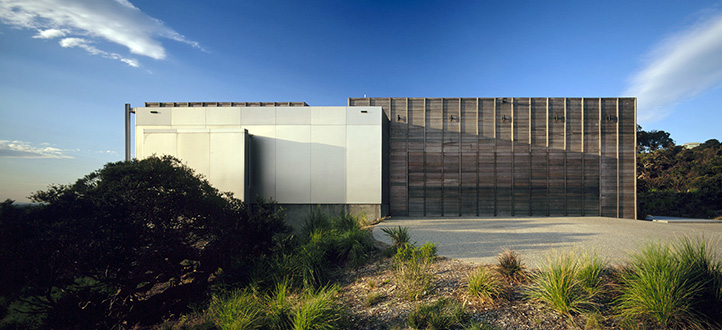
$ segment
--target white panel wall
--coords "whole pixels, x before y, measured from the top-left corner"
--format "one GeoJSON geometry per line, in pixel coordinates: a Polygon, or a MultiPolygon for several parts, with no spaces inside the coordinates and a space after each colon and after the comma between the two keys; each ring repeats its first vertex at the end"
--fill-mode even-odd
{"type": "Polygon", "coordinates": [[[381,204],[381,129],[382,111],[379,107],[163,107],[159,108],[136,108],[136,157],[143,158],[155,153],[174,155],[208,178],[213,185],[223,191],[233,191],[237,197],[245,196],[243,187],[250,184],[256,194],[282,203],[295,204],[381,204]],[[247,129],[251,137],[250,169],[245,166],[243,129],[247,129]],[[244,181],[245,171],[249,171],[254,176],[244,181]]]}
{"type": "Polygon", "coordinates": [[[325,201],[325,203],[343,203],[347,202],[346,195],[346,125],[316,125],[311,127],[311,183],[311,201],[325,201]]]}
{"type": "Polygon", "coordinates": [[[289,203],[311,203],[311,156],[310,125],[283,126],[279,125],[276,129],[276,197],[279,202],[284,201],[289,201],[289,203]]]}
{"type": "Polygon", "coordinates": [[[193,131],[183,131],[179,130],[177,136],[177,157],[185,162],[198,173],[204,175],[206,178],[210,178],[210,135],[208,131],[203,132],[193,131]]]}
{"type": "Polygon", "coordinates": [[[245,163],[246,159],[245,154],[245,136],[239,129],[238,132],[214,132],[210,134],[210,153],[209,158],[210,174],[208,178],[216,188],[223,192],[231,191],[240,199],[244,195],[239,195],[239,191],[245,187],[245,163]]]}
{"type": "Polygon", "coordinates": [[[346,179],[346,185],[347,189],[346,194],[347,203],[358,203],[381,204],[382,178],[381,140],[382,136],[381,125],[349,125],[347,128],[347,148],[354,152],[347,152],[346,157],[347,168],[346,179]]]}
{"type": "Polygon", "coordinates": [[[278,201],[276,193],[276,126],[256,125],[254,126],[245,126],[249,133],[253,135],[251,139],[251,170],[253,173],[250,184],[255,194],[278,201]]]}

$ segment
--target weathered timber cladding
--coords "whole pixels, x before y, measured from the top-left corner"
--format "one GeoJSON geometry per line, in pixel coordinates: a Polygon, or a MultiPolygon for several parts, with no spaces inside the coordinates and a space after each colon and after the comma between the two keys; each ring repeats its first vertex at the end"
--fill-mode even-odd
{"type": "Polygon", "coordinates": [[[636,99],[632,98],[350,98],[349,106],[381,106],[389,119],[389,188],[390,215],[437,216],[601,216],[628,218],[636,218],[635,146],[636,142],[636,99]]]}

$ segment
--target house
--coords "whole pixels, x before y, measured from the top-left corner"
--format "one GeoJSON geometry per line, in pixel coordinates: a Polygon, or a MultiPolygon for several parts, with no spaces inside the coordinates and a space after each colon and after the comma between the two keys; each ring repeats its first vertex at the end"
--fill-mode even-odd
{"type": "Polygon", "coordinates": [[[144,107],[126,107],[126,157],[130,157],[130,114],[135,113],[135,157],[141,158],[156,154],[170,154],[182,159],[222,191],[231,191],[239,198],[252,201],[257,196],[274,199],[292,215],[302,215],[318,205],[330,212],[363,213],[372,218],[384,216],[599,216],[636,219],[636,98],[494,98],[349,98],[347,106],[310,106],[302,102],[228,102],[146,103],[144,107]]]}

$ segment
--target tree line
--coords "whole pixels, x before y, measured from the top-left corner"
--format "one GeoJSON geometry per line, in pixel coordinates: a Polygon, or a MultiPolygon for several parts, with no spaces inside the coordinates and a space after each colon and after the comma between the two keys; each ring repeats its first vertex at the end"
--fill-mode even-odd
{"type": "Polygon", "coordinates": [[[675,145],[668,132],[652,130],[648,132],[638,126],[637,133],[638,148],[637,167],[638,214],[641,219],[649,215],[656,215],[709,219],[722,217],[722,145],[717,139],[711,139],[693,148],[687,148],[675,145]]]}

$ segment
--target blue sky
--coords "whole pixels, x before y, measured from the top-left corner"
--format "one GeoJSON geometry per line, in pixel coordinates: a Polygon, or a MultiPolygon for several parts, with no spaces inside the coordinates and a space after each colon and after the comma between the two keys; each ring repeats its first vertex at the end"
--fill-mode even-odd
{"type": "Polygon", "coordinates": [[[112,161],[122,160],[124,147],[123,105],[142,106],[145,101],[304,101],[311,105],[345,105],[348,97],[455,97],[638,96],[638,122],[646,129],[668,130],[678,144],[722,138],[722,2],[697,0],[675,1],[292,1],[83,0],[0,0],[0,199],[10,198],[20,201],[51,184],[66,184],[112,161]]]}

